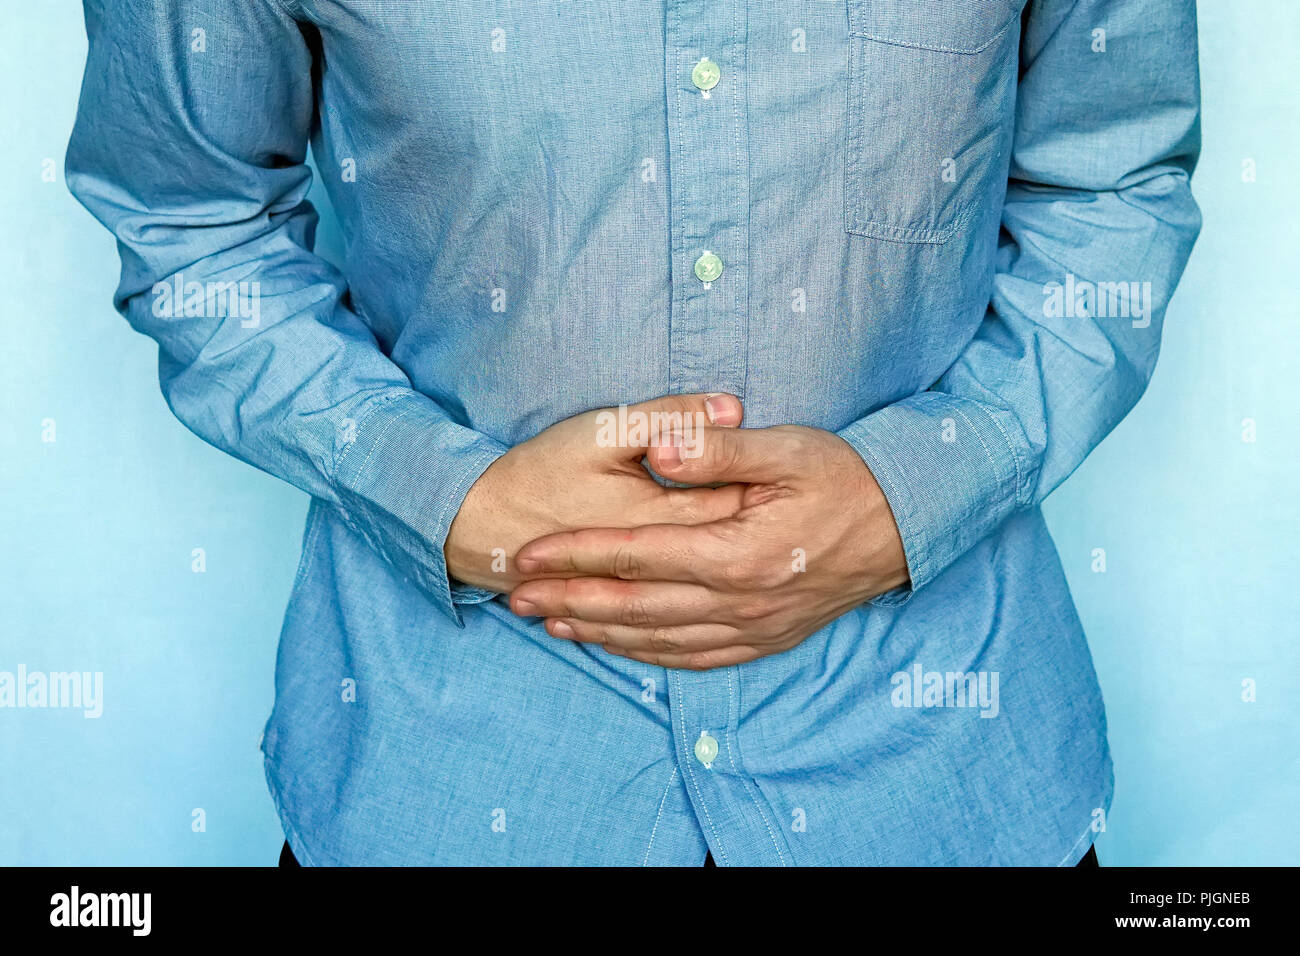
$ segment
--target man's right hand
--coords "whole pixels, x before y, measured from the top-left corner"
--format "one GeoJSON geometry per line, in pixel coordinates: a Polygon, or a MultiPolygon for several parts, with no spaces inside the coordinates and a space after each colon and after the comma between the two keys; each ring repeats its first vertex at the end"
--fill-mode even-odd
{"type": "MultiPolygon", "coordinates": [[[[587,412],[562,421],[506,452],[487,469],[472,486],[452,524],[443,551],[450,576],[461,583],[505,593],[522,581],[514,569],[514,556],[523,545],[547,534],[591,528],[628,528],[658,524],[700,524],[732,516],[740,509],[743,485],[734,484],[716,488],[664,488],[640,464],[647,448],[683,431],[683,421],[735,428],[741,422],[743,410],[739,399],[727,394],[669,396],[625,408],[587,412]],[[631,425],[624,434],[617,424],[624,421],[631,425]]],[[[690,456],[690,425],[684,454],[690,456]]]]}

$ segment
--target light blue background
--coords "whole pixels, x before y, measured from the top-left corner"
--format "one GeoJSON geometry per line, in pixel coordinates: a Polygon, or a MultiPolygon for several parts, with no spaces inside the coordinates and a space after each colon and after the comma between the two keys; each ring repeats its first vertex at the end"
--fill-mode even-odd
{"type": "MultiPolygon", "coordinates": [[[[77,0],[49,0],[0,8],[0,342],[0,671],[103,671],[104,716],[94,721],[73,710],[0,710],[0,864],[257,864],[274,862],[282,836],[262,776],[258,737],[271,705],[275,644],[298,553],[306,496],[206,446],[171,417],[158,392],[154,343],[132,332],[109,304],[119,267],[111,239],[68,195],[62,169],[86,48],[77,0]],[[206,573],[190,570],[195,547],[206,550],[206,573]],[[191,830],[196,807],[206,814],[206,833],[191,830]],[[56,441],[42,441],[44,420],[55,420],[56,441]],[[42,181],[44,161],[54,160],[55,183],[42,181]]],[[[1105,864],[1300,864],[1300,693],[1300,546],[1299,336],[1295,270],[1300,263],[1300,191],[1292,164],[1300,143],[1300,88],[1294,66],[1300,11],[1294,0],[1211,1],[1200,3],[1205,149],[1194,184],[1206,227],[1168,317],[1162,356],[1151,388],[1138,408],[1049,502],[1048,513],[1093,650],[1109,712],[1118,793],[1098,850],[1105,864]],[[1258,700],[1242,701],[1244,679],[1256,681],[1258,700]],[[1256,422],[1256,441],[1242,441],[1244,419],[1256,422]],[[1092,571],[1096,548],[1105,549],[1106,572],[1092,571]],[[1242,181],[1246,159],[1256,162],[1257,182],[1242,181]]],[[[320,248],[332,254],[328,217],[320,248]]]]}

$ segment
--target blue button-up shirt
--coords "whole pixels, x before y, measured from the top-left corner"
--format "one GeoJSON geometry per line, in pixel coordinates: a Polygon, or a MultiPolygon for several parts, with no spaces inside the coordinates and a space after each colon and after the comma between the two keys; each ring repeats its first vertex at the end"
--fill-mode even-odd
{"type": "Polygon", "coordinates": [[[1156,360],[1162,316],[1200,225],[1188,183],[1200,142],[1193,0],[349,0],[86,0],[90,60],[68,162],[70,188],[117,237],[124,267],[115,302],[133,326],[159,342],[161,387],[174,413],[198,435],[312,495],[303,551],[282,634],[273,711],[264,738],[268,779],[292,848],[304,863],[699,864],[709,848],[719,864],[1074,864],[1104,825],[1112,788],[1102,702],[1083,633],[1038,506],[1139,399],[1156,360]],[[911,585],[853,610],[785,653],[716,671],[669,671],[547,636],[536,619],[516,619],[498,596],[449,582],[441,548],[469,486],[502,452],[568,415],[674,393],[719,391],[742,397],[749,428],[792,422],[837,432],[859,452],[885,491],[903,537],[911,585]],[[308,143],[346,237],[338,267],[314,254],[308,143]],[[707,284],[694,271],[706,251],[724,266],[707,284]],[[691,78],[706,57],[720,73],[708,90],[691,78]]]}

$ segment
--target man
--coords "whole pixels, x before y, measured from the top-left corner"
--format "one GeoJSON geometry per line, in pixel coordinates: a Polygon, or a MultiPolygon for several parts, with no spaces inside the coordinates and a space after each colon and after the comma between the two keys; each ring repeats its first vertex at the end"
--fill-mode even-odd
{"type": "Polygon", "coordinates": [[[1195,20],[1192,0],[881,0],[757,4],[736,0],[122,0],[86,0],[90,60],[67,164],[72,191],[117,236],[124,266],[115,304],[160,346],[160,380],[171,409],[198,435],[312,495],[301,562],[282,633],[274,709],[264,739],[268,780],[294,856],[304,864],[836,864],[1075,865],[1104,824],[1113,788],[1103,709],[1087,646],[1039,506],[1137,401],[1154,367],[1163,314],[1200,225],[1188,185],[1199,147],[1195,20]],[[314,255],[308,141],[347,240],[341,271],[314,255]]]}

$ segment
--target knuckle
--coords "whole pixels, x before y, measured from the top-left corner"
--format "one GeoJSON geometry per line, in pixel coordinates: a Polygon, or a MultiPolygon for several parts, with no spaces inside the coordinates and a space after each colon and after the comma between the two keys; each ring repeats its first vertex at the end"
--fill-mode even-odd
{"type": "Polygon", "coordinates": [[[778,590],[789,584],[794,579],[794,572],[784,560],[777,560],[763,563],[755,569],[755,582],[758,589],[766,591],[778,590]]]}
{"type": "Polygon", "coordinates": [[[765,601],[753,598],[740,602],[733,607],[733,614],[739,620],[745,622],[752,622],[761,620],[769,615],[770,610],[765,601]]]}
{"type": "Polygon", "coordinates": [[[741,579],[743,572],[742,566],[734,564],[726,564],[717,568],[714,573],[717,580],[722,586],[730,589],[737,590],[741,588],[741,579]]]}
{"type": "Polygon", "coordinates": [[[706,514],[701,502],[697,497],[687,493],[683,493],[676,489],[667,489],[667,498],[669,509],[675,520],[674,523],[693,524],[699,523],[706,514]]]}
{"type": "Polygon", "coordinates": [[[667,410],[682,416],[691,416],[698,412],[704,413],[704,398],[696,396],[677,395],[673,397],[673,401],[669,405],[667,410]]]}
{"type": "Polygon", "coordinates": [[[684,643],[680,634],[668,627],[662,626],[655,626],[651,632],[649,639],[649,644],[655,651],[664,652],[674,652],[680,650],[684,643]]]}
{"type": "Polygon", "coordinates": [[[633,580],[641,577],[641,562],[631,546],[624,545],[619,547],[614,556],[613,570],[616,577],[625,580],[633,580]]]}
{"type": "Polygon", "coordinates": [[[679,413],[689,410],[692,404],[690,397],[682,394],[669,394],[649,403],[647,410],[668,413],[679,413]]]}
{"type": "Polygon", "coordinates": [[[752,562],[730,564],[724,567],[721,574],[724,584],[738,591],[760,590],[764,582],[761,568],[752,562]]]}
{"type": "Polygon", "coordinates": [[[823,452],[823,446],[802,431],[796,431],[788,438],[785,453],[789,459],[801,465],[805,465],[820,458],[823,452]]]}
{"type": "Polygon", "coordinates": [[[713,441],[709,443],[709,449],[712,457],[709,463],[725,471],[733,471],[741,464],[741,448],[731,432],[720,432],[715,436],[713,441]]]}
{"type": "Polygon", "coordinates": [[[682,662],[685,669],[694,670],[706,670],[711,669],[719,665],[715,654],[710,651],[699,651],[686,655],[682,662]]]}
{"type": "Polygon", "coordinates": [[[628,626],[637,627],[648,627],[651,622],[651,617],[648,609],[643,599],[634,595],[625,598],[621,605],[619,614],[621,623],[628,626]]]}
{"type": "Polygon", "coordinates": [[[595,598],[594,590],[582,578],[558,579],[553,602],[563,608],[563,616],[571,618],[584,618],[582,611],[585,605],[595,598]]]}

